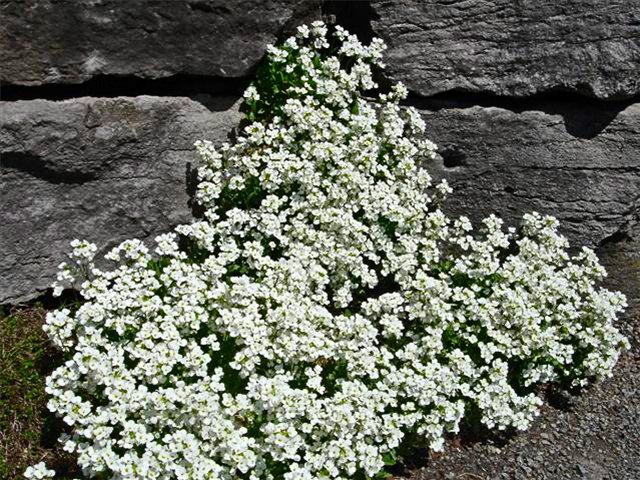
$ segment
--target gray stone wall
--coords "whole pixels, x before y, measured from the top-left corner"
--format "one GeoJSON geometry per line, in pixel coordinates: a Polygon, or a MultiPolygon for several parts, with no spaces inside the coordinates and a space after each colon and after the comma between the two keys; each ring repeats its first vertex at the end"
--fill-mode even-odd
{"type": "Polygon", "coordinates": [[[455,189],[444,208],[477,219],[494,211],[515,225],[522,214],[532,209],[557,216],[574,245],[596,247],[619,285],[634,298],[638,296],[640,261],[640,5],[639,0],[388,0],[325,2],[318,0],[159,0],[3,0],[0,4],[0,298],[0,303],[17,303],[45,293],[73,238],[87,238],[106,249],[124,238],[150,238],[192,218],[195,161],[192,142],[203,137],[221,143],[239,123],[238,100],[268,44],[286,37],[297,25],[321,18],[333,19],[366,40],[379,35],[389,44],[384,81],[404,81],[411,93],[407,103],[419,109],[428,123],[430,137],[440,146],[440,157],[429,168],[436,177],[447,178],[455,189]]]}

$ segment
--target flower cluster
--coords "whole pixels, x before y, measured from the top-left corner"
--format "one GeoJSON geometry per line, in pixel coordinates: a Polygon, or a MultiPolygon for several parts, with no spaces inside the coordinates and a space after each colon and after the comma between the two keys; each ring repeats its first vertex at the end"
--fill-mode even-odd
{"type": "Polygon", "coordinates": [[[32,466],[28,467],[24,474],[26,479],[32,479],[36,480],[53,478],[55,474],[55,471],[47,468],[44,462],[40,462],[32,466]]]}
{"type": "Polygon", "coordinates": [[[85,242],[74,243],[73,262],[62,267],[61,283],[78,278],[85,302],[75,309],[62,309],[49,315],[46,328],[53,342],[67,354],[67,361],[48,378],[49,408],[74,429],[63,448],[75,452],[87,476],[117,479],[286,479],[371,478],[379,474],[410,439],[441,450],[446,432],[457,432],[462,418],[476,419],[491,428],[528,428],[541,402],[535,388],[545,382],[580,385],[591,379],[608,376],[627,342],[611,324],[624,305],[623,296],[595,286],[605,273],[590,249],[572,258],[553,218],[527,214],[519,231],[504,228],[498,217],[488,217],[476,234],[467,218],[449,219],[438,207],[438,200],[450,190],[445,182],[434,186],[425,166],[435,156],[435,144],[424,138],[425,126],[417,110],[400,106],[407,92],[401,84],[371,99],[361,93],[376,88],[371,67],[379,65],[384,46],[378,39],[366,47],[338,26],[332,35],[322,23],[314,23],[269,52],[267,60],[245,96],[250,121],[233,145],[217,147],[204,140],[196,145],[203,160],[197,197],[205,208],[204,218],[158,238],[153,252],[139,241],[126,241],[106,256],[115,266],[103,271],[93,265],[94,246],[85,242]]]}

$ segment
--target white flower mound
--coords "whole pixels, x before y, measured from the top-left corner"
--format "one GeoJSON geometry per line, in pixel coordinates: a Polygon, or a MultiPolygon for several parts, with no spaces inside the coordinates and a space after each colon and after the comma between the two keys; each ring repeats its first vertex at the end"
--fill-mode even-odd
{"type": "Polygon", "coordinates": [[[339,28],[335,35],[342,46],[330,56],[325,25],[316,22],[280,47],[269,49],[269,62],[246,97],[252,120],[235,143],[216,150],[208,141],[196,145],[205,162],[198,195],[206,210],[205,219],[158,238],[155,256],[139,241],[126,241],[108,256],[117,266],[104,272],[91,265],[95,247],[82,241],[75,244],[75,266],[64,266],[62,280],[89,273],[80,290],[87,301],[73,312],[64,309],[49,315],[46,328],[51,338],[70,358],[48,378],[49,407],[73,427],[73,435],[63,440],[88,475],[114,479],[278,479],[363,478],[375,476],[409,436],[440,450],[445,432],[456,432],[465,414],[492,428],[528,428],[541,402],[534,387],[548,381],[578,384],[610,374],[626,341],[611,323],[624,305],[623,296],[594,286],[605,272],[587,248],[573,260],[566,252],[566,240],[556,233],[556,220],[534,214],[525,216],[521,233],[503,231],[498,217],[485,220],[482,235],[472,235],[468,219],[448,220],[433,200],[448,191],[446,183],[433,187],[423,164],[434,156],[435,144],[421,138],[426,128],[416,110],[398,107],[407,92],[399,85],[373,102],[362,99],[360,92],[374,87],[370,65],[379,65],[384,45],[379,40],[366,47],[339,28]]]}

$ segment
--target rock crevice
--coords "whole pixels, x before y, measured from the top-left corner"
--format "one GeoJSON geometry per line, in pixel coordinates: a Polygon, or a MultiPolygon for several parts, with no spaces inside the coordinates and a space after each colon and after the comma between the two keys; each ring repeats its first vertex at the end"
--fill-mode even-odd
{"type": "Polygon", "coordinates": [[[240,96],[251,80],[249,76],[234,78],[229,78],[198,75],[177,74],[169,77],[154,79],[143,79],[128,75],[100,75],[77,84],[64,84],[56,83],[28,86],[2,83],[0,90],[0,100],[5,101],[34,100],[39,99],[56,101],[84,97],[104,98],[125,97],[132,97],[146,95],[158,97],[173,97],[182,96],[191,98],[211,108],[220,108],[222,99],[240,96]]]}

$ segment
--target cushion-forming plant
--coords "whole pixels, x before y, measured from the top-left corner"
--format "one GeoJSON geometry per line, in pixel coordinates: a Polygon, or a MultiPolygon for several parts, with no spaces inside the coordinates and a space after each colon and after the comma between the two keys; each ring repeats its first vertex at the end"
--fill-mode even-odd
{"type": "MultiPolygon", "coordinates": [[[[197,197],[206,210],[202,219],[157,238],[154,252],[137,240],[125,241],[106,256],[115,263],[111,269],[97,269],[93,263],[96,246],[75,240],[71,263],[63,265],[56,290],[75,282],[86,302],[50,313],[45,327],[53,342],[65,352],[67,361],[48,378],[49,408],[72,427],[73,434],[61,439],[89,477],[118,479],[279,479],[368,478],[383,475],[385,464],[394,463],[397,450],[416,442],[438,451],[447,432],[457,432],[463,419],[497,429],[529,427],[542,401],[537,394],[540,384],[583,385],[591,379],[609,376],[627,341],[611,323],[624,306],[624,296],[596,286],[605,273],[594,253],[586,248],[572,258],[552,216],[525,214],[520,230],[506,229],[495,215],[485,219],[476,234],[467,218],[449,219],[437,205],[449,189],[445,181],[434,186],[427,169],[437,147],[424,137],[425,125],[416,109],[399,106],[407,91],[398,83],[388,93],[365,97],[362,92],[376,89],[371,67],[380,67],[384,45],[379,39],[366,46],[337,26],[330,35],[325,24],[314,22],[278,47],[269,47],[267,59],[244,96],[248,122],[235,142],[216,148],[205,140],[196,145],[203,160],[197,197]]],[[[42,463],[27,473],[32,478],[46,478],[52,474],[42,463]]]]}

